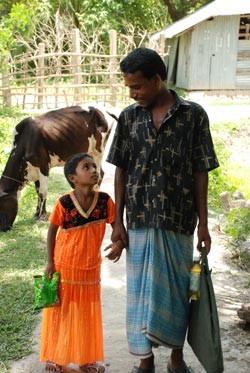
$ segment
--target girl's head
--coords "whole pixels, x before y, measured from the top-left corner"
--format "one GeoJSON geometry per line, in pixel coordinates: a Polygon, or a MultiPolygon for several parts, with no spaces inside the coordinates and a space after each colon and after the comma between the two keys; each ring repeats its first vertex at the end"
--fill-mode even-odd
{"type": "Polygon", "coordinates": [[[75,181],[86,182],[86,184],[95,185],[98,181],[98,176],[97,167],[94,161],[93,157],[86,153],[79,153],[74,155],[65,162],[64,169],[64,174],[71,187],[75,189],[75,181]]]}

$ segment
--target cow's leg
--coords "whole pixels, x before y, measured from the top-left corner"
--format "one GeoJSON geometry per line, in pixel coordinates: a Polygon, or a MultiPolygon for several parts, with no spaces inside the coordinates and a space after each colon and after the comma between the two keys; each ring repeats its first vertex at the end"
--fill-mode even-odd
{"type": "Polygon", "coordinates": [[[38,181],[35,182],[35,187],[38,198],[36,210],[34,217],[35,220],[46,220],[46,199],[42,198],[39,192],[40,188],[40,182],[38,181]]]}
{"type": "Polygon", "coordinates": [[[47,219],[46,208],[46,202],[48,187],[48,176],[45,176],[41,173],[39,173],[39,180],[35,182],[36,191],[38,196],[38,201],[36,211],[34,218],[38,220],[45,220],[47,219]]]}

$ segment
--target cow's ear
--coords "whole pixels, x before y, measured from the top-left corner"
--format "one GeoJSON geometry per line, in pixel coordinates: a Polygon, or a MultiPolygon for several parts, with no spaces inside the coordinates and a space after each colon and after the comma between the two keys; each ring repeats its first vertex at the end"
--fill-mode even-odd
{"type": "Polygon", "coordinates": [[[106,119],[105,118],[104,114],[98,109],[90,106],[89,108],[91,115],[91,120],[93,120],[97,127],[97,130],[101,132],[107,132],[108,130],[108,123],[106,119]]]}

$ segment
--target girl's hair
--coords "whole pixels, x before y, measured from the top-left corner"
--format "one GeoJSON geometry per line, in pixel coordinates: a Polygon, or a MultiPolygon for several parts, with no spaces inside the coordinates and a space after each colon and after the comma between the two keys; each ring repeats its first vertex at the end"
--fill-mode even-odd
{"type": "Polygon", "coordinates": [[[164,62],[158,53],[151,49],[147,48],[136,48],[125,57],[120,63],[120,68],[123,73],[133,73],[137,71],[141,71],[144,77],[150,79],[159,73],[159,75],[163,82],[167,79],[167,73],[166,66],[164,62]]]}
{"type": "Polygon", "coordinates": [[[64,166],[64,173],[65,177],[72,188],[74,188],[74,184],[69,180],[69,175],[74,174],[76,174],[76,168],[80,161],[87,157],[92,159],[94,158],[87,153],[78,153],[69,158],[66,162],[64,166]]]}

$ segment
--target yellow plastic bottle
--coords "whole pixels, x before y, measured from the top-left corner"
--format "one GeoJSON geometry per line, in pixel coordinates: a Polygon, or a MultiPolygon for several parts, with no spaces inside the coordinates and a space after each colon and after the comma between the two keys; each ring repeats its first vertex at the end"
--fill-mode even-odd
{"type": "Polygon", "coordinates": [[[200,257],[194,257],[194,261],[192,266],[190,270],[190,278],[189,295],[191,300],[198,300],[200,297],[200,278],[201,268],[200,261],[200,257]]]}

